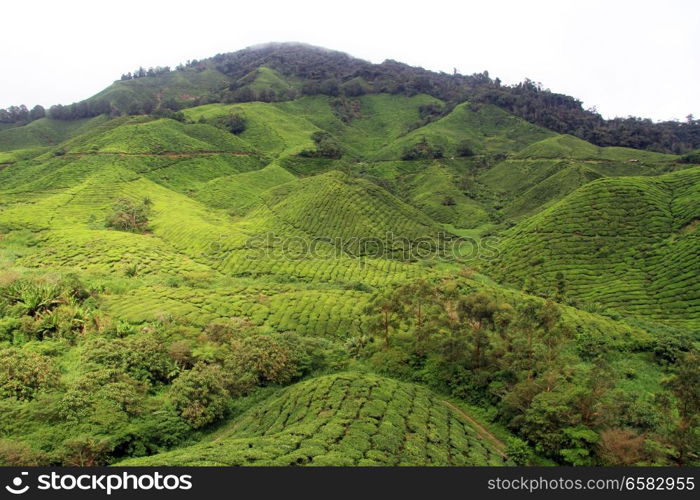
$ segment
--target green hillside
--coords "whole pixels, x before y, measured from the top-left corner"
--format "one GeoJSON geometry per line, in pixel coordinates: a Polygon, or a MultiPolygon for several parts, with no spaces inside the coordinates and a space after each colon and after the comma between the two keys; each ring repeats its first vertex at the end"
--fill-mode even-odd
{"type": "Polygon", "coordinates": [[[268,193],[266,203],[272,213],[284,223],[315,237],[335,241],[344,241],[343,249],[354,254],[364,252],[359,242],[361,238],[382,240],[391,234],[398,238],[406,238],[410,240],[425,236],[432,236],[438,232],[438,227],[429,217],[398,199],[379,187],[363,179],[355,179],[345,174],[335,171],[288,183],[272,190],[268,193]]]}
{"type": "Polygon", "coordinates": [[[453,171],[446,164],[435,161],[426,168],[422,168],[415,174],[410,176],[405,184],[408,189],[407,195],[410,201],[435,220],[444,223],[451,224],[457,227],[470,228],[480,226],[489,220],[489,216],[485,207],[478,201],[469,197],[458,185],[460,177],[458,173],[453,171]]]}
{"type": "Polygon", "coordinates": [[[109,119],[105,116],[101,115],[96,117],[71,121],[58,120],[49,118],[40,119],[23,126],[0,130],[0,150],[7,151],[52,146],[85,132],[103,123],[109,119]]]}
{"type": "Polygon", "coordinates": [[[462,417],[459,411],[421,387],[371,375],[344,373],[309,380],[295,385],[255,406],[217,432],[211,440],[193,446],[146,458],[127,461],[118,464],[124,466],[187,466],[294,465],[328,466],[447,465],[502,465],[505,460],[497,440],[462,417]]]}
{"type": "Polygon", "coordinates": [[[389,147],[384,149],[377,155],[377,159],[394,159],[406,148],[424,138],[431,144],[443,147],[446,156],[456,156],[459,144],[466,143],[475,153],[487,153],[516,151],[529,144],[549,136],[551,132],[528,123],[493,106],[464,103],[459,105],[447,115],[438,120],[411,132],[402,137],[389,147]]]}
{"type": "Polygon", "coordinates": [[[250,151],[251,147],[233,135],[210,125],[202,124],[182,124],[174,120],[162,119],[152,121],[127,123],[94,137],[85,142],[79,141],[70,148],[69,153],[119,153],[132,154],[143,153],[154,154],[170,152],[234,152],[246,150],[250,151]]]}
{"type": "Polygon", "coordinates": [[[599,173],[586,165],[572,164],[561,169],[520,193],[506,209],[507,214],[514,216],[526,215],[546,207],[550,202],[555,202],[582,186],[601,177],[599,173]]]}
{"type": "Polygon", "coordinates": [[[641,161],[658,161],[658,159],[671,159],[673,155],[666,155],[650,152],[618,147],[608,147],[602,148],[570,135],[557,135],[532,144],[518,152],[514,157],[522,159],[529,158],[545,159],[566,158],[582,160],[593,160],[626,161],[632,160],[641,161]]]}
{"type": "Polygon", "coordinates": [[[638,178],[628,177],[604,179],[585,185],[540,214],[519,224],[508,233],[500,248],[501,253],[491,267],[494,273],[511,282],[518,280],[535,290],[556,287],[561,273],[566,294],[578,300],[638,315],[696,324],[700,318],[697,301],[700,296],[696,278],[700,270],[697,259],[692,257],[700,252],[694,223],[700,216],[697,203],[691,202],[697,198],[700,171],[695,168],[654,178],[638,178]]]}
{"type": "Polygon", "coordinates": [[[494,164],[478,176],[479,181],[499,198],[499,206],[508,217],[517,217],[532,215],[584,185],[600,177],[639,176],[653,176],[677,170],[684,167],[676,163],[673,156],[624,148],[600,148],[575,137],[558,135],[533,143],[516,153],[494,164]]]}
{"type": "Polygon", "coordinates": [[[155,109],[164,102],[174,103],[181,106],[189,106],[217,97],[222,89],[230,83],[230,79],[216,70],[210,69],[199,71],[192,69],[169,72],[155,76],[139,78],[125,81],[116,81],[111,85],[94,96],[86,100],[88,104],[94,104],[106,102],[110,108],[129,113],[140,112],[145,108],[155,109]]]}
{"type": "Polygon", "coordinates": [[[264,203],[263,196],[269,190],[281,184],[294,181],[296,177],[283,168],[273,163],[262,169],[235,175],[218,177],[199,187],[195,196],[199,200],[212,207],[226,209],[236,215],[243,215],[252,208],[264,203]]]}
{"type": "MultiPolygon", "coordinates": [[[[189,63],[176,70],[150,69],[127,75],[90,99],[55,109],[49,117],[0,125],[0,415],[0,465],[513,465],[698,465],[697,387],[700,316],[700,170],[692,153],[682,156],[618,146],[648,140],[655,124],[624,121],[625,131],[582,121],[576,136],[542,128],[542,122],[571,133],[561,122],[581,115],[546,100],[548,90],[501,86],[486,75],[437,74],[391,61],[376,65],[339,53],[295,44],[260,47],[189,63]]],[[[659,136],[649,149],[686,151],[690,138],[666,144],[689,126],[659,136]]]]}

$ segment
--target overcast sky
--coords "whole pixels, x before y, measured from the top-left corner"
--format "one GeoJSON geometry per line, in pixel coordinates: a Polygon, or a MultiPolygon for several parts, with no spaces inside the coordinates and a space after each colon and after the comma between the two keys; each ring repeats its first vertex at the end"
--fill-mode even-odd
{"type": "Polygon", "coordinates": [[[116,2],[64,0],[4,0],[1,5],[2,23],[0,30],[0,108],[15,104],[67,104],[94,95],[124,73],[140,66],[171,65],[270,41],[300,41],[342,51],[377,63],[390,58],[433,70],[469,74],[485,70],[507,83],[515,83],[527,77],[551,89],[580,98],[586,107],[594,106],[606,117],[634,115],[661,120],[700,114],[700,4],[697,0],[633,1],[605,0],[557,1],[531,0],[482,2],[429,0],[422,2],[346,0],[340,2],[292,0],[281,1],[141,0],[120,0],[116,2]]]}

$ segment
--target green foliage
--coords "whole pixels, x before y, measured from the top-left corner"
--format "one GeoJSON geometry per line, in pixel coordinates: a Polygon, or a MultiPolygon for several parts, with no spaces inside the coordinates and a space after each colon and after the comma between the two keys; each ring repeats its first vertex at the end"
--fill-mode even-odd
{"type": "Polygon", "coordinates": [[[93,118],[86,118],[68,122],[47,118],[42,118],[23,126],[0,130],[0,150],[5,151],[51,146],[56,145],[70,138],[84,133],[97,126],[106,122],[108,118],[104,116],[97,116],[93,118]]]}
{"type": "Polygon", "coordinates": [[[457,147],[456,152],[458,156],[463,157],[469,157],[474,155],[475,154],[473,150],[469,141],[462,141],[457,147]]]}
{"type": "Polygon", "coordinates": [[[698,271],[698,261],[687,257],[697,252],[698,239],[688,225],[697,215],[691,201],[697,194],[698,169],[688,169],[654,178],[617,178],[603,179],[587,184],[551,207],[511,228],[499,248],[499,255],[489,266],[494,275],[522,284],[528,279],[530,289],[549,296],[556,295],[558,272],[566,272],[566,296],[575,300],[574,304],[597,303],[603,307],[650,318],[695,321],[694,304],[692,297],[696,295],[697,280],[688,279],[698,271]],[[635,266],[626,265],[634,260],[635,266]]]}
{"type": "Polygon", "coordinates": [[[508,442],[506,453],[509,459],[517,466],[524,466],[531,465],[533,454],[531,449],[523,440],[516,438],[511,438],[508,442]]]}
{"type": "Polygon", "coordinates": [[[165,118],[170,119],[181,122],[185,122],[186,119],[184,114],[180,111],[175,111],[165,108],[159,108],[152,113],[154,117],[161,118],[165,118]]]}
{"type": "Polygon", "coordinates": [[[173,376],[175,369],[161,340],[150,334],[135,334],[122,339],[107,339],[98,337],[83,345],[81,360],[87,365],[95,364],[116,370],[121,373],[125,373],[137,380],[150,383],[161,382],[166,382],[173,376]]]}
{"type": "Polygon", "coordinates": [[[15,398],[21,400],[31,400],[42,390],[58,386],[60,379],[60,374],[51,358],[21,349],[9,347],[0,349],[0,398],[15,398]]]}
{"type": "Polygon", "coordinates": [[[240,134],[245,131],[246,127],[246,121],[244,117],[238,114],[233,113],[224,119],[223,124],[231,133],[236,134],[240,134]]]}
{"type": "Polygon", "coordinates": [[[10,467],[44,466],[48,464],[48,457],[41,452],[33,449],[25,443],[4,439],[0,441],[0,465],[10,467]]]}
{"type": "Polygon", "coordinates": [[[171,401],[178,410],[183,419],[196,429],[207,425],[223,417],[228,406],[229,394],[227,387],[228,376],[219,365],[196,364],[191,370],[183,371],[173,382],[171,393],[171,401]]]}
{"type": "Polygon", "coordinates": [[[401,158],[403,160],[435,159],[443,157],[444,153],[441,147],[437,146],[431,146],[425,137],[422,137],[419,142],[408,148],[402,153],[401,158]]]}
{"type": "MultiPolygon", "coordinates": [[[[600,410],[600,398],[610,392],[613,382],[605,368],[594,368],[581,363],[572,353],[571,333],[559,306],[550,301],[523,298],[514,306],[492,292],[474,291],[468,281],[458,279],[439,282],[419,281],[401,286],[373,300],[367,310],[370,315],[369,331],[382,341],[368,344],[361,352],[376,370],[429,384],[476,404],[488,404],[496,407],[501,421],[519,434],[524,441],[512,441],[512,460],[522,465],[532,460],[525,442],[532,443],[537,451],[560,462],[575,465],[591,465],[597,463],[600,415],[614,410],[600,410]]],[[[644,418],[634,409],[625,418],[627,425],[640,425],[644,418]]],[[[611,394],[610,406],[622,405],[611,394]]],[[[599,363],[604,366],[604,353],[599,363]]]]}
{"type": "MultiPolygon", "coordinates": [[[[0,124],[0,414],[0,464],[106,465],[130,457],[148,457],[133,462],[211,465],[462,465],[539,464],[545,459],[568,465],[697,464],[697,301],[698,171],[685,158],[618,147],[603,147],[533,125],[505,111],[518,91],[550,110],[532,118],[529,107],[513,110],[540,123],[556,104],[526,90],[498,90],[498,102],[482,92],[496,84],[486,75],[437,75],[387,62],[380,70],[342,55],[279,47],[246,51],[169,70],[137,71],[86,102],[51,109],[50,117],[0,124]],[[480,257],[449,253],[457,236],[476,244],[480,257]],[[427,256],[405,251],[420,246],[444,252],[427,256]],[[372,370],[434,389],[371,375],[372,370]],[[447,395],[470,412],[443,403],[447,395]],[[352,367],[359,372],[318,376],[352,367]],[[270,55],[261,67],[260,50],[270,55]],[[279,59],[276,50],[295,55],[279,59]]],[[[622,142],[641,125],[626,122],[622,142]]],[[[32,112],[18,108],[13,114],[28,120],[32,112]]],[[[595,143],[611,142],[609,129],[595,143]]],[[[582,137],[593,129],[582,121],[582,137]]]]}
{"type": "MultiPolygon", "coordinates": [[[[700,354],[695,351],[684,356],[676,366],[673,375],[663,384],[670,390],[677,413],[669,422],[671,428],[669,430],[671,442],[675,448],[674,458],[679,465],[686,465],[697,462],[700,457],[698,453],[700,442],[700,369],[700,354]]],[[[660,404],[664,405],[666,401],[662,398],[660,404]]]]}
{"type": "Polygon", "coordinates": [[[150,204],[144,200],[140,202],[135,202],[128,199],[121,199],[115,205],[112,212],[107,218],[107,226],[122,231],[138,232],[142,233],[148,230],[149,217],[151,209],[150,204]]]}
{"type": "Polygon", "coordinates": [[[279,338],[261,335],[253,335],[240,339],[234,339],[231,345],[231,351],[224,360],[224,368],[232,380],[232,392],[239,394],[249,392],[253,387],[265,384],[286,384],[303,373],[302,366],[308,362],[304,359],[309,355],[298,346],[299,341],[285,337],[279,338]]]}
{"type": "Polygon", "coordinates": [[[693,164],[700,164],[700,151],[692,151],[682,156],[681,157],[678,161],[682,163],[693,164]]]}
{"type": "Polygon", "coordinates": [[[92,309],[84,302],[90,297],[90,293],[75,275],[68,275],[61,278],[45,277],[41,279],[11,279],[5,284],[0,286],[0,311],[7,315],[0,323],[2,327],[2,337],[10,342],[19,334],[24,337],[40,339],[51,337],[73,339],[80,333],[84,332],[92,316],[92,309]]]}
{"type": "Polygon", "coordinates": [[[271,396],[232,421],[220,431],[217,439],[146,458],[125,461],[119,465],[327,465],[501,465],[504,461],[498,449],[480,435],[478,430],[439,400],[438,396],[421,387],[371,375],[350,372],[317,378],[295,385],[271,396]]]}
{"type": "Polygon", "coordinates": [[[305,150],[300,153],[301,156],[310,157],[318,157],[335,159],[339,159],[343,153],[341,146],[338,142],[330,133],[322,131],[317,131],[312,134],[312,139],[316,146],[316,150],[305,150]]]}

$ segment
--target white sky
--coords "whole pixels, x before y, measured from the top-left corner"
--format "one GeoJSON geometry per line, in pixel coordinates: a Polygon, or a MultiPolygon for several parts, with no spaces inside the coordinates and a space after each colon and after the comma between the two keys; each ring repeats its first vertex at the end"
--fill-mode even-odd
{"type": "Polygon", "coordinates": [[[116,2],[67,0],[3,0],[0,6],[0,108],[15,104],[66,104],[89,97],[137,66],[176,65],[189,59],[199,59],[269,41],[299,41],[338,50],[375,62],[392,59],[435,70],[468,74],[488,70],[492,77],[498,76],[506,83],[515,83],[527,77],[553,90],[580,98],[586,107],[594,106],[606,117],[634,115],[656,119],[683,119],[689,112],[700,117],[700,2],[696,0],[581,0],[455,1],[433,0],[415,1],[345,0],[339,2],[303,0],[188,1],[120,0],[116,2]]]}

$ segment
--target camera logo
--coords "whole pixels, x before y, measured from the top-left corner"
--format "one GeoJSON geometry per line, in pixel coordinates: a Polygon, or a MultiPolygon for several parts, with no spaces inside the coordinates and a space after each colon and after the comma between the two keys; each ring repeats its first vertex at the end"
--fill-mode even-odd
{"type": "Polygon", "coordinates": [[[29,490],[29,484],[22,487],[23,479],[21,476],[26,476],[28,475],[28,472],[21,472],[20,476],[16,477],[12,480],[12,486],[9,485],[5,486],[6,490],[11,493],[18,495],[23,494],[29,490]]]}

